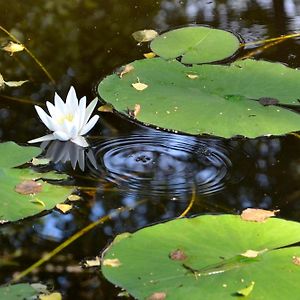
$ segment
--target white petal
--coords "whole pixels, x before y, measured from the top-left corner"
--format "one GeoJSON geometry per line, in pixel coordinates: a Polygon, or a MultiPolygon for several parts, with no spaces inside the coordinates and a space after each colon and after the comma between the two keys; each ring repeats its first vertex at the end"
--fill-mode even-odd
{"type": "Polygon", "coordinates": [[[74,143],[82,147],[88,147],[89,145],[84,137],[80,136],[78,136],[75,138],[70,140],[74,143]]]}
{"type": "Polygon", "coordinates": [[[63,124],[61,126],[59,131],[64,132],[68,137],[68,139],[70,139],[74,137],[78,136],[78,129],[75,123],[70,121],[64,120],[63,124]]]}
{"type": "Polygon", "coordinates": [[[57,131],[53,133],[53,134],[55,138],[56,139],[62,141],[66,141],[70,139],[70,138],[65,132],[61,131],[57,131]]]}
{"type": "Polygon", "coordinates": [[[85,115],[84,124],[88,122],[88,120],[90,117],[98,101],[97,97],[96,99],[93,100],[88,106],[86,110],[85,115]]]}
{"type": "Polygon", "coordinates": [[[51,117],[41,108],[39,106],[35,106],[35,108],[39,116],[42,121],[51,131],[55,131],[57,127],[55,124],[55,123],[51,117]]]}
{"type": "Polygon", "coordinates": [[[67,95],[66,101],[66,105],[69,113],[74,113],[77,108],[78,108],[78,101],[77,96],[75,90],[73,86],[71,86],[69,91],[67,95]]]}
{"type": "Polygon", "coordinates": [[[99,118],[99,117],[100,116],[96,115],[92,117],[89,122],[85,125],[84,126],[80,132],[80,135],[84,135],[92,129],[95,125],[99,118]]]}
{"type": "Polygon", "coordinates": [[[55,140],[55,138],[53,134],[49,134],[44,136],[43,136],[39,138],[38,138],[28,141],[28,143],[34,143],[46,141],[55,140]]]}
{"type": "Polygon", "coordinates": [[[60,114],[56,107],[51,103],[48,101],[47,100],[46,104],[49,112],[52,118],[57,119],[59,114],[60,114]]]}
{"type": "Polygon", "coordinates": [[[86,110],[86,97],[82,97],[79,102],[78,111],[77,109],[76,116],[76,121],[78,125],[78,129],[79,127],[80,129],[84,126],[86,110]]]}
{"type": "Polygon", "coordinates": [[[65,104],[58,94],[56,93],[55,92],[54,100],[54,104],[57,111],[61,112],[61,114],[65,114],[67,113],[66,110],[65,104]]]}

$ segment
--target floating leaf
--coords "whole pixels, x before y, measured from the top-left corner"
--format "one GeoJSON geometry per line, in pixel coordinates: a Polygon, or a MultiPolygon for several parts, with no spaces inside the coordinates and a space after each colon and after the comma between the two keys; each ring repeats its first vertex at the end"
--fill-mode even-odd
{"type": "Polygon", "coordinates": [[[300,267],[291,262],[291,258],[300,254],[300,247],[292,246],[294,244],[300,242],[300,223],[273,218],[269,219],[262,223],[256,222],[245,222],[239,216],[227,215],[206,215],[198,217],[178,219],[144,228],[132,234],[119,237],[104,252],[102,260],[102,272],[107,279],[126,290],[136,299],[147,299],[155,293],[166,293],[166,299],[182,300],[188,298],[189,300],[208,299],[230,299],[239,292],[244,295],[251,293],[251,299],[278,299],[278,292],[281,299],[298,300],[300,291],[299,281],[300,275],[300,267]],[[170,259],[170,254],[176,254],[177,250],[183,251],[187,258],[184,260],[170,259]],[[255,257],[246,257],[239,254],[245,253],[250,249],[255,249],[259,254],[255,257]],[[118,259],[118,268],[113,268],[107,261],[118,259]],[[252,286],[251,282],[255,282],[255,287],[252,286]]]}
{"type": "Polygon", "coordinates": [[[100,266],[100,259],[97,255],[97,257],[95,257],[95,259],[83,261],[85,262],[83,263],[85,267],[93,267],[100,266]]]}
{"type": "Polygon", "coordinates": [[[22,284],[17,284],[5,286],[0,286],[0,299],[7,300],[15,300],[28,299],[32,299],[36,298],[39,294],[39,292],[31,285],[27,283],[20,283],[22,284]]]}
{"type": "Polygon", "coordinates": [[[60,293],[56,292],[53,293],[44,295],[40,295],[39,298],[39,300],[62,300],[62,295],[60,293]]]}
{"type": "Polygon", "coordinates": [[[137,31],[132,34],[133,38],[140,43],[147,42],[152,40],[159,35],[158,34],[155,30],[148,30],[146,29],[144,30],[137,31]]]}
{"type": "Polygon", "coordinates": [[[237,294],[238,294],[245,297],[249,296],[252,291],[254,287],[255,283],[253,280],[249,286],[238,291],[237,290],[237,294]]]}
{"type": "Polygon", "coordinates": [[[151,43],[151,50],[164,59],[173,59],[178,57],[182,57],[181,62],[186,64],[205,63],[222,60],[234,54],[239,49],[240,43],[236,36],[229,32],[222,30],[198,26],[194,26],[192,27],[186,27],[169,31],[155,38],[151,43]]]}
{"type": "Polygon", "coordinates": [[[25,180],[15,186],[15,191],[17,192],[24,195],[32,194],[36,194],[41,192],[42,190],[42,184],[33,180],[25,180]]]}
{"type": "Polygon", "coordinates": [[[73,208],[73,206],[68,204],[57,204],[56,207],[57,209],[64,213],[68,212],[69,211],[73,208]]]}
{"type": "Polygon", "coordinates": [[[2,51],[3,50],[10,53],[10,55],[13,55],[13,53],[23,51],[25,49],[24,45],[20,44],[21,43],[16,43],[12,41],[11,41],[6,44],[6,45],[2,47],[2,51]]]}
{"type": "Polygon", "coordinates": [[[123,70],[119,73],[119,77],[121,78],[126,74],[134,70],[134,67],[132,65],[128,64],[129,65],[125,65],[122,69],[123,70]]]}
{"type": "Polygon", "coordinates": [[[267,219],[276,215],[274,214],[280,211],[279,210],[269,211],[270,210],[258,209],[248,208],[244,210],[241,215],[242,220],[248,221],[263,222],[267,219]]]}
{"type": "Polygon", "coordinates": [[[115,74],[104,79],[98,86],[98,91],[102,99],[112,104],[119,113],[123,114],[127,107],[133,107],[137,103],[141,104],[142,110],[136,119],[146,125],[151,125],[165,129],[197,135],[206,134],[228,138],[239,135],[252,138],[265,135],[280,135],[300,130],[300,115],[289,108],[273,106],[262,106],[257,99],[264,97],[279,99],[279,104],[298,105],[298,100],[300,93],[300,71],[286,67],[282,64],[250,60],[238,61],[228,66],[212,65],[203,65],[187,67],[176,61],[166,61],[159,58],[149,59],[132,62],[135,69],[134,74],[129,74],[121,79],[115,74]],[[141,95],[130,85],[139,77],[150,87],[141,95]],[[185,75],[192,74],[199,75],[198,79],[192,80],[185,75]]]}
{"type": "Polygon", "coordinates": [[[153,52],[148,52],[150,53],[145,53],[143,54],[145,58],[150,59],[155,57],[157,55],[153,52]]]}

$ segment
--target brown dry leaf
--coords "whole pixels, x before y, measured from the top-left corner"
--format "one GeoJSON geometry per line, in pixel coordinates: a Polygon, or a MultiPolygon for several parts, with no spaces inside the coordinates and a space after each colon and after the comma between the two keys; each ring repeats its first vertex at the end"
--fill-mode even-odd
{"type": "Polygon", "coordinates": [[[113,112],[113,105],[108,103],[106,104],[105,104],[99,107],[98,110],[98,111],[103,112],[113,112]]]}
{"type": "Polygon", "coordinates": [[[121,261],[120,263],[119,259],[115,258],[117,259],[104,259],[102,263],[103,266],[116,267],[122,266],[121,265],[121,261]]]}
{"type": "Polygon", "coordinates": [[[147,42],[152,40],[156,37],[158,36],[158,32],[154,31],[156,30],[148,29],[144,29],[146,30],[135,31],[137,32],[132,33],[133,38],[140,43],[147,42]]]}
{"type": "Polygon", "coordinates": [[[156,292],[154,293],[146,299],[149,300],[162,300],[166,299],[167,294],[164,292],[156,292]]]}
{"type": "Polygon", "coordinates": [[[100,259],[97,255],[95,258],[96,259],[86,260],[83,262],[84,267],[93,267],[100,266],[100,259]]]}
{"type": "Polygon", "coordinates": [[[46,295],[46,294],[39,295],[39,299],[42,300],[62,300],[62,295],[60,293],[56,292],[46,295]]]}
{"type": "Polygon", "coordinates": [[[264,249],[260,251],[250,250],[248,250],[245,252],[239,255],[250,258],[254,258],[263,253],[267,251],[269,249],[264,249]]]}
{"type": "Polygon", "coordinates": [[[195,74],[186,74],[187,77],[193,80],[197,79],[198,77],[199,79],[199,76],[195,74]]]}
{"type": "Polygon", "coordinates": [[[119,77],[121,78],[126,74],[134,70],[134,67],[132,65],[128,64],[127,65],[126,64],[120,73],[119,72],[119,77]]]}
{"type": "Polygon", "coordinates": [[[10,55],[13,55],[13,53],[23,51],[25,47],[24,46],[24,45],[10,41],[11,42],[8,42],[3,48],[2,46],[2,50],[3,50],[10,53],[10,55]]]}
{"type": "Polygon", "coordinates": [[[169,254],[169,258],[173,260],[176,260],[181,261],[186,259],[187,257],[188,256],[184,253],[185,252],[179,249],[178,249],[174,251],[173,251],[169,254]]]}
{"type": "Polygon", "coordinates": [[[36,194],[41,192],[43,187],[42,184],[37,182],[33,180],[25,180],[17,185],[16,184],[15,191],[17,192],[24,195],[32,194],[36,194]]]}
{"type": "Polygon", "coordinates": [[[58,209],[63,213],[65,213],[71,210],[73,206],[68,204],[57,204],[56,207],[58,209]]]}
{"type": "Polygon", "coordinates": [[[300,266],[300,257],[294,256],[293,256],[292,260],[294,264],[300,266]]]}
{"type": "Polygon", "coordinates": [[[141,91],[145,90],[148,86],[147,84],[143,83],[142,83],[138,81],[137,83],[133,83],[132,85],[136,90],[141,91]]]}
{"type": "Polygon", "coordinates": [[[271,211],[262,209],[258,209],[248,208],[244,210],[241,215],[242,220],[248,221],[263,222],[270,217],[276,216],[275,215],[275,213],[279,212],[279,210],[275,210],[271,211]]]}
{"type": "Polygon", "coordinates": [[[67,199],[70,201],[77,201],[81,200],[81,197],[77,195],[71,194],[73,195],[69,195],[67,199]]]}
{"type": "Polygon", "coordinates": [[[153,52],[148,52],[150,53],[145,53],[143,54],[145,58],[150,59],[155,57],[157,55],[153,52]]]}

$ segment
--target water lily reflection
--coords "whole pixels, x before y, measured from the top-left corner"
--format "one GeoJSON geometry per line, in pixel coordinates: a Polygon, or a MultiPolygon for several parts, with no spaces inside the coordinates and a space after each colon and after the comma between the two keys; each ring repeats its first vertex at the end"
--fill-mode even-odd
{"type": "Polygon", "coordinates": [[[65,104],[56,92],[55,94],[54,101],[54,105],[47,101],[46,103],[50,116],[39,106],[34,106],[41,120],[53,133],[44,136],[36,139],[30,140],[29,143],[33,143],[52,140],[68,141],[68,140],[83,147],[87,147],[89,145],[82,136],[89,132],[94,126],[99,118],[98,114],[89,119],[97,103],[97,99],[93,100],[86,108],[86,97],[82,97],[79,102],[74,87],[71,87],[68,93],[65,104]]]}
{"type": "Polygon", "coordinates": [[[57,163],[61,162],[62,163],[70,162],[74,170],[78,164],[79,168],[83,171],[85,170],[86,162],[87,161],[97,170],[97,163],[91,148],[85,148],[77,145],[70,141],[65,142],[59,141],[46,141],[41,144],[42,149],[46,150],[45,157],[49,158],[52,162],[57,163]]]}

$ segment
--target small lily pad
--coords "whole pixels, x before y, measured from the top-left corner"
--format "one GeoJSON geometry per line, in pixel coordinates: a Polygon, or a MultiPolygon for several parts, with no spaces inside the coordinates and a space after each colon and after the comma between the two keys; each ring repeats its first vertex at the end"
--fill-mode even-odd
{"type": "Polygon", "coordinates": [[[229,32],[222,30],[205,27],[196,26],[192,27],[186,27],[169,31],[157,37],[152,41],[150,46],[153,52],[165,59],[173,59],[181,56],[181,62],[186,64],[205,63],[222,60],[234,54],[239,48],[240,44],[239,40],[236,36],[229,32]]]}

